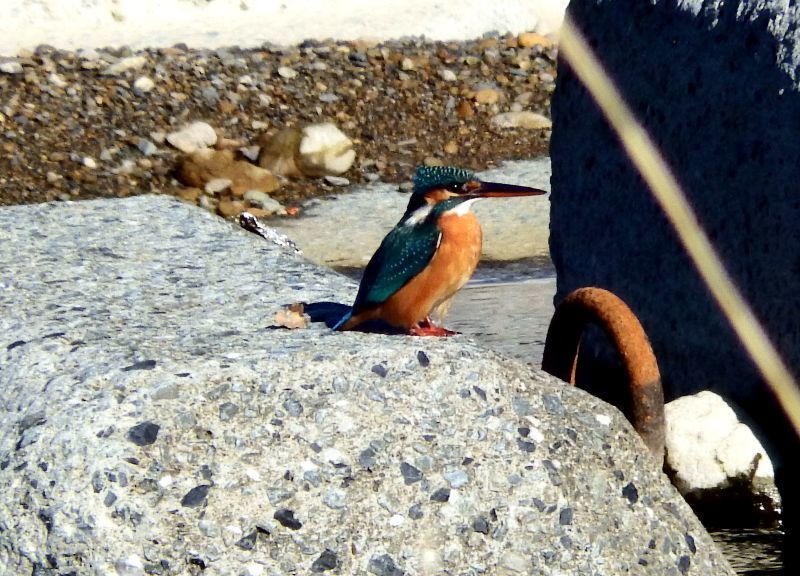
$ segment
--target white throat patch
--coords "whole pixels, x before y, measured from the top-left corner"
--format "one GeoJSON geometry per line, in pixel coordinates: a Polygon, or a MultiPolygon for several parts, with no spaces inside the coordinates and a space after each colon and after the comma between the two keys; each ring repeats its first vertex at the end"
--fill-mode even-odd
{"type": "Polygon", "coordinates": [[[434,205],[428,205],[426,204],[413,212],[404,223],[405,226],[414,226],[424,221],[431,211],[434,205]]]}
{"type": "Polygon", "coordinates": [[[464,216],[470,211],[471,205],[483,198],[472,198],[474,199],[467,200],[459,204],[454,208],[444,213],[459,216],[464,216]]]}

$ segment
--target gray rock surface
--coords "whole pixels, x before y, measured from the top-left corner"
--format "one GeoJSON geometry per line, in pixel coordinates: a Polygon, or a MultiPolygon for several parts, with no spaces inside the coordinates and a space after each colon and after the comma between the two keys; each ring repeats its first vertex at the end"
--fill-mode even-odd
{"type": "MultiPolygon", "coordinates": [[[[800,141],[797,137],[800,115],[797,71],[800,64],[800,8],[783,1],[690,1],[574,0],[569,9],[637,115],[673,167],[703,225],[735,279],[786,360],[800,375],[800,298],[798,294],[800,219],[797,184],[800,179],[800,141]]],[[[608,288],[626,301],[638,316],[650,338],[661,369],[668,399],[708,388],[735,403],[740,417],[753,424],[778,469],[786,455],[796,460],[798,440],[704,286],[671,229],[596,108],[569,68],[562,64],[553,100],[551,254],[558,273],[558,300],[577,287],[592,285],[608,288]]],[[[582,352],[601,355],[587,345],[582,352]]]]}
{"type": "Polygon", "coordinates": [[[709,538],[617,410],[524,365],[490,353],[462,337],[442,340],[332,332],[317,323],[305,330],[279,330],[271,325],[276,308],[295,301],[349,300],[355,284],[205,212],[164,197],[138,197],[120,200],[0,208],[0,335],[0,572],[5,574],[56,573],[101,574],[261,574],[316,573],[423,574],[444,571],[466,574],[731,574],[709,538]]]}

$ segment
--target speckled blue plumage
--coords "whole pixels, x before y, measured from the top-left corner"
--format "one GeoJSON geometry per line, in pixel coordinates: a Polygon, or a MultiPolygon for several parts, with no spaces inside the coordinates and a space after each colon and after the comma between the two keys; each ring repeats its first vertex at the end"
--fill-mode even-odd
{"type": "Polygon", "coordinates": [[[413,179],[414,187],[414,193],[422,193],[437,188],[445,188],[453,184],[461,184],[477,178],[474,173],[466,169],[449,166],[422,166],[417,168],[413,179]]]}
{"type": "Polygon", "coordinates": [[[427,266],[435,253],[439,240],[440,233],[434,218],[428,218],[414,226],[398,225],[387,235],[365,269],[353,307],[353,314],[384,302],[427,266]]]}
{"type": "Polygon", "coordinates": [[[437,249],[441,233],[437,223],[442,214],[454,208],[465,200],[464,198],[453,198],[441,202],[434,206],[423,220],[413,225],[400,223],[386,236],[365,269],[353,307],[352,315],[374,306],[381,304],[417,275],[429,264],[437,249]]]}

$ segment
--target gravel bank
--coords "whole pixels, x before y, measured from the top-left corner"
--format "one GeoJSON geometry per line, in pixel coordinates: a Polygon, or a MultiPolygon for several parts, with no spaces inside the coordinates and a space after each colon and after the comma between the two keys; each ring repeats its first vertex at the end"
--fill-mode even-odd
{"type": "MultiPolygon", "coordinates": [[[[180,155],[165,140],[166,135],[193,120],[207,120],[230,145],[255,145],[262,134],[274,128],[331,120],[354,141],[357,160],[346,176],[351,182],[402,182],[410,176],[415,165],[428,161],[484,169],[501,160],[536,157],[547,152],[550,129],[512,127],[503,112],[530,112],[549,116],[549,98],[554,86],[556,49],[544,36],[525,34],[488,37],[468,42],[428,42],[412,39],[384,43],[315,41],[288,48],[189,50],[185,46],[136,52],[126,49],[60,51],[46,46],[0,61],[0,204],[10,204],[153,193],[180,193],[172,174],[180,155]]],[[[331,187],[318,180],[287,182],[272,197],[287,204],[330,192],[331,187]]]]}

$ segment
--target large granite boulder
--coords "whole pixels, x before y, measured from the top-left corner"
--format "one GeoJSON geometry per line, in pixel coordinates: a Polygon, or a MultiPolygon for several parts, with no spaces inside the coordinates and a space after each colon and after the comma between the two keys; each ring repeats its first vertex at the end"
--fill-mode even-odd
{"type": "Polygon", "coordinates": [[[279,307],[297,301],[350,300],[356,286],[350,281],[195,208],[160,196],[0,209],[0,336],[0,571],[4,574],[193,574],[273,575],[299,573],[376,574],[732,574],[710,539],[619,412],[608,405],[523,364],[488,352],[464,338],[429,339],[332,332],[318,323],[299,330],[277,329],[272,322],[279,307]]]}
{"type": "MultiPolygon", "coordinates": [[[[573,0],[568,10],[677,174],[704,227],[732,275],[796,375],[800,373],[800,251],[797,244],[800,237],[800,94],[797,87],[800,64],[800,8],[784,1],[573,0]]],[[[590,97],[563,61],[553,99],[551,254],[558,273],[557,301],[575,288],[592,285],[607,288],[626,301],[641,320],[658,359],[668,399],[707,389],[722,395],[757,432],[773,460],[779,482],[791,487],[787,474],[800,480],[796,468],[797,436],[709,294],[670,227],[590,97]]],[[[602,367],[608,356],[598,339],[581,349],[596,369],[602,367]]]]}

